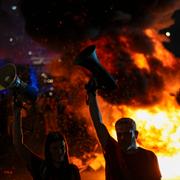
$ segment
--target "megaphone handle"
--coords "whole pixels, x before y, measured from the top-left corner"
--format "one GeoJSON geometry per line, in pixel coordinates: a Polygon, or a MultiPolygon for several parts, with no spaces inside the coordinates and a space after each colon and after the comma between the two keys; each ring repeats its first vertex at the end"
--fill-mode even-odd
{"type": "Polygon", "coordinates": [[[98,89],[98,85],[97,80],[93,77],[92,77],[85,86],[85,90],[86,88],[87,92],[92,92],[90,93],[96,94],[96,90],[98,89]]]}
{"type": "Polygon", "coordinates": [[[13,93],[13,99],[14,107],[17,108],[22,108],[22,106],[23,102],[21,100],[20,102],[20,97],[18,97],[18,95],[14,90],[13,93]]]}
{"type": "Polygon", "coordinates": [[[27,109],[23,104],[22,97],[19,95],[14,91],[13,93],[13,97],[14,107],[15,109],[19,108],[17,109],[23,109],[27,110],[27,109]]]}
{"type": "Polygon", "coordinates": [[[87,92],[86,100],[86,104],[89,105],[89,94],[94,94],[92,95],[96,96],[97,85],[97,81],[93,78],[91,78],[87,84],[86,83],[85,88],[87,92]]]}

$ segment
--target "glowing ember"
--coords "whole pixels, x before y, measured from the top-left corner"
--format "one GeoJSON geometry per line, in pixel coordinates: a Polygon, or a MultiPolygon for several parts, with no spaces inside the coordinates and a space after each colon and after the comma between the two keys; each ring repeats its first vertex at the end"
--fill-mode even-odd
{"type": "Polygon", "coordinates": [[[136,66],[140,68],[141,69],[145,68],[145,69],[149,70],[149,66],[145,57],[143,54],[142,54],[137,53],[132,56],[132,57],[135,61],[136,66]]]}

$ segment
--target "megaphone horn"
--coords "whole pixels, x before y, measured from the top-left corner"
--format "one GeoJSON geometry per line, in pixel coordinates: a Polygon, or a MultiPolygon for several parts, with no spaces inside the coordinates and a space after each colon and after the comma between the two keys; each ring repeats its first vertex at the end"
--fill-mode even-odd
{"type": "Polygon", "coordinates": [[[17,93],[21,93],[25,99],[24,100],[28,99],[29,100],[35,101],[37,97],[37,89],[33,88],[35,87],[30,86],[24,82],[17,76],[16,71],[16,66],[13,64],[8,64],[0,68],[0,90],[9,89],[11,89],[17,92],[17,93]]]}
{"type": "Polygon", "coordinates": [[[75,64],[78,65],[79,65],[87,69],[91,72],[93,77],[96,79],[98,86],[99,89],[113,89],[117,87],[115,80],[113,78],[105,69],[99,62],[99,60],[96,54],[96,47],[95,45],[91,45],[87,47],[82,51],[80,53],[75,60],[75,64]]]}

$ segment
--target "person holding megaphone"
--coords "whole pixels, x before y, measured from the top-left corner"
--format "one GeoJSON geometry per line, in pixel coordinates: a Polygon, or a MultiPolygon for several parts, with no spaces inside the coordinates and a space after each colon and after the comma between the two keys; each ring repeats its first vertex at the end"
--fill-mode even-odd
{"type": "Polygon", "coordinates": [[[89,81],[85,86],[88,98],[87,97],[87,102],[92,120],[100,143],[102,147],[106,165],[105,172],[106,180],[161,180],[161,175],[156,155],[153,152],[137,146],[136,141],[138,136],[138,132],[136,128],[136,124],[134,120],[128,117],[123,117],[118,120],[115,124],[115,128],[117,136],[117,141],[111,137],[107,129],[102,120],[101,113],[100,113],[96,97],[97,91],[99,89],[110,91],[116,88],[116,83],[112,76],[106,71],[104,67],[100,64],[96,54],[94,45],[90,45],[82,51],[76,59],[75,63],[90,71],[92,76],[89,81]]]}
{"type": "Polygon", "coordinates": [[[81,180],[79,170],[77,166],[69,162],[68,149],[65,137],[59,132],[50,132],[47,136],[45,142],[44,151],[45,153],[44,158],[40,157],[29,148],[24,142],[23,130],[22,125],[22,108],[25,108],[24,105],[26,103],[30,104],[35,110],[36,106],[36,100],[38,95],[38,91],[34,87],[30,86],[24,82],[17,76],[16,72],[16,68],[14,64],[8,64],[0,69],[0,90],[5,89],[9,89],[13,91],[14,97],[14,113],[15,119],[13,125],[13,143],[18,154],[23,160],[32,176],[34,180],[81,180]]]}
{"type": "Polygon", "coordinates": [[[136,141],[138,136],[138,132],[136,128],[136,124],[134,120],[128,117],[123,117],[118,120],[115,124],[115,128],[117,136],[117,141],[111,137],[106,127],[103,122],[96,98],[97,85],[97,81],[92,78],[86,86],[87,96],[88,94],[88,101],[89,109],[94,126],[100,143],[102,147],[105,159],[106,165],[105,172],[106,180],[161,180],[161,175],[156,155],[151,151],[137,146],[136,141]]]}

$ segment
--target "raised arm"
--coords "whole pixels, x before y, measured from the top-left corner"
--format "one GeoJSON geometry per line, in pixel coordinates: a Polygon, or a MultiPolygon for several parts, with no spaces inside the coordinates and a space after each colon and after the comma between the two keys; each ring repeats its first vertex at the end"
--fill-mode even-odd
{"type": "Polygon", "coordinates": [[[103,149],[105,149],[105,147],[107,144],[108,137],[110,136],[107,129],[103,123],[102,120],[101,113],[100,113],[96,97],[96,90],[97,84],[95,80],[93,79],[92,78],[86,86],[87,93],[88,97],[88,101],[89,109],[94,126],[99,140],[103,149]]]}
{"type": "Polygon", "coordinates": [[[22,108],[21,103],[16,100],[14,102],[14,115],[15,119],[13,125],[13,143],[17,152],[23,159],[27,165],[30,163],[30,160],[32,152],[24,145],[23,138],[22,124],[21,115],[21,110],[22,108]]]}

